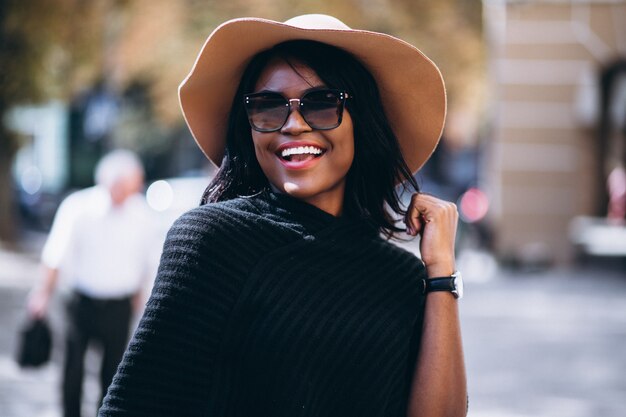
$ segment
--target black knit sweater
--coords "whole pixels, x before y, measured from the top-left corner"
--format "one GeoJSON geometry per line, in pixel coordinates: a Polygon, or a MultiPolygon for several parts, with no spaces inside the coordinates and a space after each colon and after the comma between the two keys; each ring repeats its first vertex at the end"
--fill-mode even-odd
{"type": "Polygon", "coordinates": [[[381,238],[376,229],[365,221],[347,217],[335,217],[315,207],[285,195],[264,192],[258,196],[205,205],[186,213],[174,224],[168,235],[154,288],[144,314],[100,410],[99,417],[128,416],[294,417],[299,416],[333,417],[404,417],[421,334],[425,299],[420,292],[419,280],[426,276],[421,260],[381,238]]]}

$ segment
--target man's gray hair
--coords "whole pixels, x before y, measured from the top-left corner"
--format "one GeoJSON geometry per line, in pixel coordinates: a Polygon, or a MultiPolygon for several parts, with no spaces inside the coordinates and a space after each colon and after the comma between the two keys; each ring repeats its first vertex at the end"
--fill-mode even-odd
{"type": "Polygon", "coordinates": [[[94,177],[96,184],[101,185],[106,187],[110,187],[120,180],[138,174],[144,175],[144,168],[139,158],[132,151],[119,149],[121,150],[115,150],[105,155],[97,164],[94,177]]]}

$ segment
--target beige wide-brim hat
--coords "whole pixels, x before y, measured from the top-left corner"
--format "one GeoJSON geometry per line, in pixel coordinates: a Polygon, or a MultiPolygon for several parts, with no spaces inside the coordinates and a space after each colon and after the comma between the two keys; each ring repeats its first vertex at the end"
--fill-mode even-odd
{"type": "Polygon", "coordinates": [[[418,49],[404,41],[386,34],[352,29],[338,19],[327,15],[311,14],[295,17],[283,23],[259,18],[241,18],[227,21],[214,30],[205,42],[190,72],[179,87],[179,97],[184,117],[196,141],[209,160],[219,167],[224,156],[228,114],[242,75],[247,65],[256,54],[283,42],[291,40],[311,40],[321,42],[343,49],[359,59],[375,78],[379,89],[385,113],[399,141],[404,158],[411,172],[416,172],[432,154],[440,138],[446,114],[446,95],[442,77],[436,65],[418,49]]]}

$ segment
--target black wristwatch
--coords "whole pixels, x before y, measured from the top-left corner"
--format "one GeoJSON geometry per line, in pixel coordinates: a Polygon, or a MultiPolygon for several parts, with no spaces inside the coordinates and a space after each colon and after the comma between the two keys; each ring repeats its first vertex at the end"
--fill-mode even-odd
{"type": "Polygon", "coordinates": [[[444,277],[437,277],[422,280],[423,289],[423,293],[428,293],[434,291],[447,291],[452,293],[457,300],[463,297],[463,282],[461,273],[459,271],[455,271],[452,275],[444,277]]]}

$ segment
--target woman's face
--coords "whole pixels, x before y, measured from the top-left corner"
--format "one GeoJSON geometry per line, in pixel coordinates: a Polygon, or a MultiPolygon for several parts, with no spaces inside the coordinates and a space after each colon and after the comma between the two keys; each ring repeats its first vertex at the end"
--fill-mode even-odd
{"type": "MultiPolygon", "coordinates": [[[[252,137],[258,162],[273,187],[279,191],[309,203],[336,216],[342,213],[346,176],[354,158],[354,140],[352,119],[344,108],[342,123],[332,130],[315,130],[308,125],[297,110],[292,110],[283,127],[276,132],[259,132],[252,129],[252,137]],[[304,151],[298,147],[308,147],[304,151]],[[293,152],[297,154],[283,156],[293,152]],[[284,150],[295,148],[290,151],[284,150]]],[[[269,62],[256,83],[254,92],[267,91],[278,92],[288,99],[299,99],[309,89],[326,86],[313,70],[302,64],[292,62],[297,72],[284,60],[274,59],[269,62]]]]}

